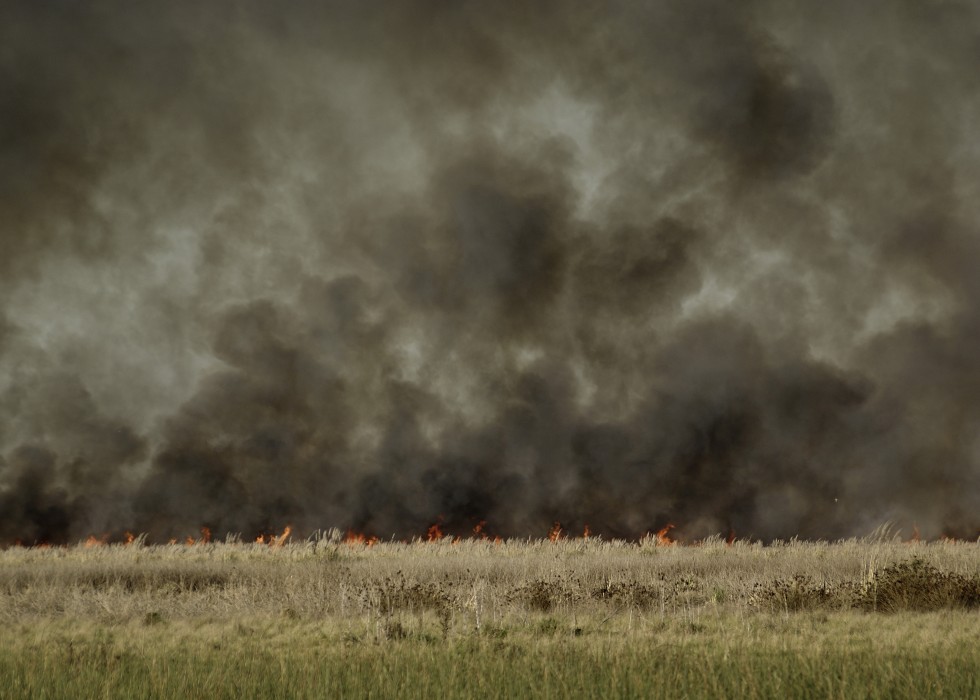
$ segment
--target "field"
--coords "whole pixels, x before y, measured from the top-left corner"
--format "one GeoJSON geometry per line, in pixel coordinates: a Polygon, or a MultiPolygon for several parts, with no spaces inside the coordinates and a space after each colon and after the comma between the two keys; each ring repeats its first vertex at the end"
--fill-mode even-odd
{"type": "Polygon", "coordinates": [[[885,536],[831,543],[786,542],[768,545],[712,539],[694,546],[666,546],[655,538],[631,543],[588,538],[494,542],[482,540],[349,544],[334,533],[306,541],[266,544],[234,542],[145,546],[141,543],[58,548],[10,548],[0,552],[0,697],[541,697],[980,697],[980,542],[905,543],[885,536]]]}

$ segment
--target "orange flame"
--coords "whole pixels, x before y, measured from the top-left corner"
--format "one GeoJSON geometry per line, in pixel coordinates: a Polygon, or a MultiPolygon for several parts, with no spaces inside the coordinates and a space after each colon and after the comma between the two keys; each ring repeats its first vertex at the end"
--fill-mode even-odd
{"type": "MultiPolygon", "coordinates": [[[[207,526],[202,526],[200,530],[201,534],[201,538],[196,540],[194,537],[189,536],[185,538],[184,543],[187,546],[192,546],[196,544],[200,544],[202,545],[210,542],[212,536],[211,531],[207,526]]],[[[177,540],[171,540],[170,543],[175,544],[177,540]]]]}
{"type": "Polygon", "coordinates": [[[473,529],[473,537],[482,540],[489,539],[485,531],[486,521],[482,519],[473,529]]]}
{"type": "Polygon", "coordinates": [[[911,543],[917,543],[921,541],[920,531],[916,523],[913,526],[913,532],[910,540],[908,541],[911,543]]]}
{"type": "Polygon", "coordinates": [[[427,542],[433,542],[438,541],[444,538],[445,536],[443,533],[439,524],[435,523],[428,528],[427,533],[427,542]]]}
{"type": "Polygon", "coordinates": [[[284,545],[286,541],[289,537],[292,531],[291,526],[287,525],[284,529],[283,533],[277,537],[272,535],[270,538],[270,546],[278,548],[284,545]]]}
{"type": "Polygon", "coordinates": [[[124,544],[128,546],[132,544],[135,540],[135,536],[130,532],[126,530],[124,537],[124,544]]]}
{"type": "Polygon", "coordinates": [[[590,538],[591,534],[591,532],[590,528],[588,524],[585,524],[583,531],[582,538],[586,539],[590,538]]]}
{"type": "Polygon", "coordinates": [[[93,535],[89,535],[84,542],[83,545],[86,548],[90,548],[105,545],[108,540],[108,535],[104,534],[101,538],[98,538],[93,535]]]}
{"type": "Polygon", "coordinates": [[[345,535],[344,542],[349,545],[363,545],[367,547],[372,547],[380,540],[375,536],[368,536],[363,533],[359,533],[352,530],[348,530],[345,535]]]}
{"type": "Polygon", "coordinates": [[[548,536],[548,540],[554,543],[558,541],[562,536],[562,528],[560,523],[556,521],[553,525],[549,531],[548,536]]]}
{"type": "Polygon", "coordinates": [[[735,532],[733,528],[731,528],[726,539],[726,543],[729,547],[735,542],[736,538],[735,532]]]}
{"type": "Polygon", "coordinates": [[[656,542],[658,546],[671,546],[675,544],[675,540],[668,535],[671,530],[675,528],[675,524],[669,523],[665,526],[656,532],[656,542]]]}

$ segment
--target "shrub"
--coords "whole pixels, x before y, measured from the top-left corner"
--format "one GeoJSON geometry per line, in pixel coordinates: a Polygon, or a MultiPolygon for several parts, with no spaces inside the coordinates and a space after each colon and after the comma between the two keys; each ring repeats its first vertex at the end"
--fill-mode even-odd
{"type": "Polygon", "coordinates": [[[833,588],[825,584],[816,584],[809,576],[797,575],[789,579],[777,579],[770,582],[756,584],[749,598],[749,605],[765,610],[795,612],[841,606],[840,595],[843,591],[842,587],[833,588]]]}
{"type": "Polygon", "coordinates": [[[931,611],[948,608],[970,608],[980,606],[980,576],[967,577],[951,572],[944,572],[918,558],[894,564],[874,573],[861,590],[857,599],[857,608],[881,612],[918,611],[931,611]]]}

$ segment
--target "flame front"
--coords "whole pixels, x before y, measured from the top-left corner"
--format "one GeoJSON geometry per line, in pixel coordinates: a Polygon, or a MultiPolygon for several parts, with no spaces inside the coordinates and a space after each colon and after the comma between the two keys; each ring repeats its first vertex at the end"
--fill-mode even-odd
{"type": "MultiPolygon", "coordinates": [[[[399,540],[406,545],[415,542],[431,543],[447,541],[457,545],[465,540],[488,542],[499,544],[505,542],[500,536],[492,534],[486,519],[475,520],[469,535],[457,536],[445,531],[441,516],[420,535],[414,538],[399,540]]],[[[83,540],[78,540],[76,546],[89,549],[111,544],[125,546],[133,545],[146,546],[148,535],[144,533],[138,536],[127,530],[122,535],[100,534],[90,534],[83,540]]],[[[704,541],[680,541],[670,535],[676,528],[675,523],[668,523],[657,530],[648,531],[643,537],[633,541],[639,545],[650,544],[663,547],[686,545],[696,546],[704,541]]],[[[584,524],[580,535],[572,535],[565,529],[560,521],[555,521],[546,534],[548,542],[557,543],[576,536],[586,540],[595,537],[601,539],[602,535],[596,535],[588,524],[584,524]]],[[[280,534],[259,533],[252,541],[256,544],[279,548],[285,545],[294,532],[288,524],[280,534]]],[[[213,542],[213,532],[208,526],[201,526],[200,537],[187,536],[183,539],[173,538],[167,540],[169,545],[195,546],[213,542]]],[[[380,542],[379,537],[348,529],[340,542],[351,546],[358,545],[370,547],[380,542]]],[[[43,541],[24,543],[17,539],[9,546],[41,549],[66,546],[43,541]]],[[[928,541],[922,538],[918,526],[914,523],[910,537],[905,542],[912,544],[928,541]]],[[[951,542],[962,541],[945,531],[940,537],[930,541],[951,542]]],[[[730,528],[723,541],[730,546],[736,542],[735,528],[730,528]]]]}

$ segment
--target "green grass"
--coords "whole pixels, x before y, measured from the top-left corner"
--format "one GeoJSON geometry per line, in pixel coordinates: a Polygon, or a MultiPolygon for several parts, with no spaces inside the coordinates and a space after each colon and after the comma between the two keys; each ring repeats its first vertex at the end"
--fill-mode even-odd
{"type": "Polygon", "coordinates": [[[101,625],[50,624],[44,629],[23,628],[4,635],[0,665],[0,696],[44,698],[122,697],[133,698],[182,697],[234,698],[249,697],[617,697],[766,698],[770,697],[967,698],[980,696],[977,616],[966,613],[910,613],[891,617],[885,626],[868,614],[757,616],[752,620],[706,619],[698,625],[668,623],[632,636],[587,629],[578,634],[563,624],[544,632],[538,626],[501,635],[470,635],[446,639],[414,633],[395,641],[360,638],[303,621],[255,619],[232,624],[159,624],[113,628],[101,625]]]}

